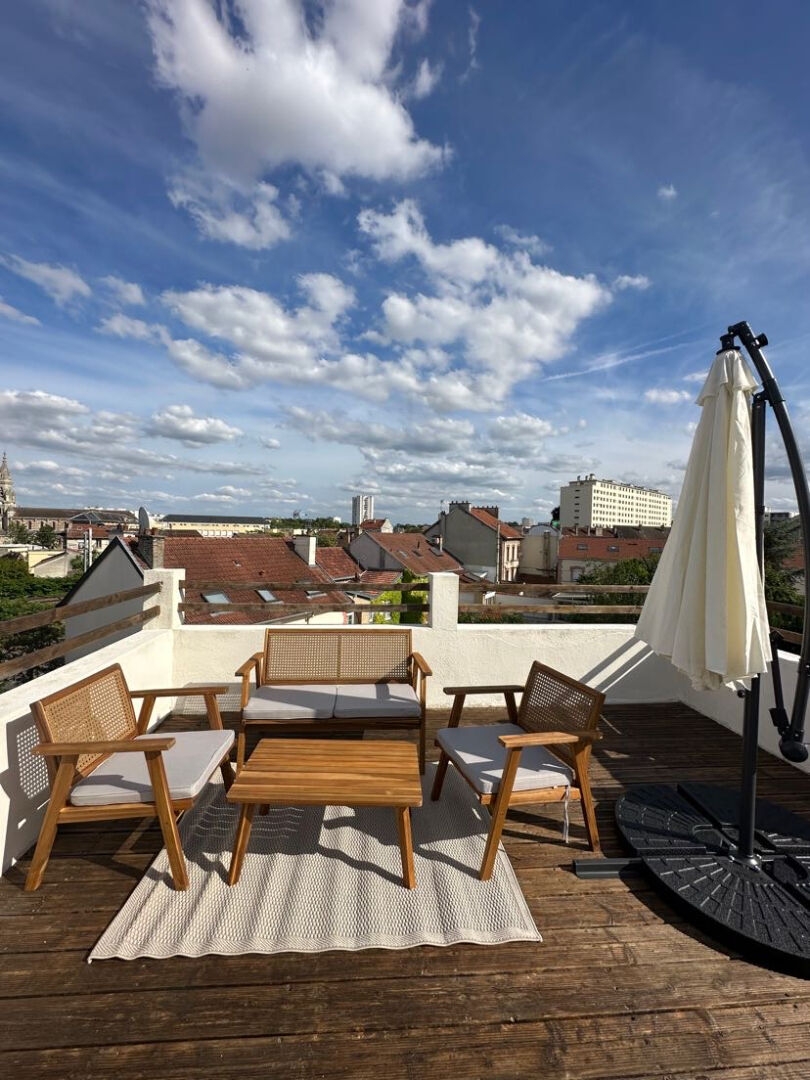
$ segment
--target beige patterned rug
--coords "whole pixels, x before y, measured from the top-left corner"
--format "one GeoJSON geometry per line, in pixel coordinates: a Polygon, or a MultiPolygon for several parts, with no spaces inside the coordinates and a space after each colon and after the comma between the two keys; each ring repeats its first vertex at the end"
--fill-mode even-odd
{"type": "Polygon", "coordinates": [[[239,811],[225,802],[222,782],[213,781],[194,808],[182,820],[180,830],[189,868],[190,888],[182,893],[171,888],[164,848],[91,952],[88,959],[220,955],[451,945],[458,942],[493,944],[514,940],[541,940],[507,856],[501,847],[491,881],[481,883],[476,876],[483,854],[488,816],[453,770],[449,770],[441,799],[433,804],[429,798],[434,766],[429,766],[424,783],[424,805],[412,812],[417,888],[403,888],[395,815],[389,808],[271,808],[266,817],[256,814],[240,881],[231,889],[225,881],[239,811]]]}

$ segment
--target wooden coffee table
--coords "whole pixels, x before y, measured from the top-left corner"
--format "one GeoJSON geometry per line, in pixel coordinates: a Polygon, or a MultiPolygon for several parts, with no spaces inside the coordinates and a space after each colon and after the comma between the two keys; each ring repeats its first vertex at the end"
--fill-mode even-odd
{"type": "Polygon", "coordinates": [[[410,808],[423,804],[417,752],[414,745],[390,741],[357,741],[282,739],[261,739],[227,793],[227,801],[242,804],[228,877],[228,885],[238,882],[257,806],[309,806],[392,807],[396,813],[402,864],[403,885],[410,889],[416,886],[410,816],[410,808]]]}

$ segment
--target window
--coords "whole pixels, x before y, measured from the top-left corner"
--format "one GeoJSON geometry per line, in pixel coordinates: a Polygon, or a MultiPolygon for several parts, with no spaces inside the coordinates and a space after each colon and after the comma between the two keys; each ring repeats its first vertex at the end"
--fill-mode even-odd
{"type": "Polygon", "coordinates": [[[280,602],[273,592],[267,589],[257,589],[257,593],[261,600],[268,603],[278,603],[280,602]]]}
{"type": "Polygon", "coordinates": [[[306,594],[307,598],[310,599],[321,596],[326,594],[321,590],[307,589],[306,594]]]}
{"type": "Polygon", "coordinates": [[[619,550],[619,546],[617,545],[609,544],[607,547],[608,552],[618,552],[619,550]]]}
{"type": "Polygon", "coordinates": [[[588,550],[588,545],[585,543],[578,543],[577,546],[577,550],[585,551],[588,550]]]}
{"type": "Polygon", "coordinates": [[[209,592],[207,593],[203,593],[203,598],[206,602],[214,604],[226,604],[230,602],[227,595],[222,592],[209,592]]]}

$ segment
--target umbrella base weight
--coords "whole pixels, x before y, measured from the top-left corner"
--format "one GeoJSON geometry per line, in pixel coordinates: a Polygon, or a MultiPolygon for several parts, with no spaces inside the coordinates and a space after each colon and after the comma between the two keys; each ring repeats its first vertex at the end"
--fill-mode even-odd
{"type": "Polygon", "coordinates": [[[738,795],[734,790],[711,785],[683,783],[676,788],[660,785],[647,785],[630,788],[616,803],[616,822],[625,843],[675,907],[691,921],[726,946],[735,948],[748,960],[810,978],[810,823],[771,802],[757,801],[755,857],[751,862],[736,857],[738,795]]]}

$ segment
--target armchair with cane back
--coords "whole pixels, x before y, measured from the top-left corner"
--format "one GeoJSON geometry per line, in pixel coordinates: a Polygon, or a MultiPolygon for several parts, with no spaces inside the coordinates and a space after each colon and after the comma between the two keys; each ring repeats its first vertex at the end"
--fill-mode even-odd
{"type": "Polygon", "coordinates": [[[431,798],[439,799],[448,766],[452,763],[491,813],[489,833],[479,876],[484,881],[491,876],[506,814],[511,805],[547,802],[565,803],[565,839],[569,799],[581,801],[587,838],[593,851],[599,851],[599,838],[588,772],[592,743],[602,735],[596,730],[605,695],[539,662],[533,663],[525,685],[447,687],[444,692],[454,697],[449,727],[438,731],[436,741],[441,751],[431,798]],[[503,693],[510,722],[479,726],[459,727],[466,696],[475,693],[503,693]],[[518,708],[514,695],[522,694],[518,708]]]}
{"type": "Polygon", "coordinates": [[[31,704],[41,740],[32,753],[46,757],[52,791],[24,888],[31,892],[40,886],[60,823],[158,816],[175,889],[187,889],[188,876],[175,816],[191,806],[218,766],[227,790],[234,778],[229,756],[234,739],[233,731],[224,731],[216,696],[228,690],[225,685],[130,691],[120,665],[115,664],[31,704]],[[180,697],[189,695],[204,697],[209,730],[175,732],[170,735],[145,734],[157,697],[180,697]],[[144,699],[137,720],[132,699],[144,699]]]}

